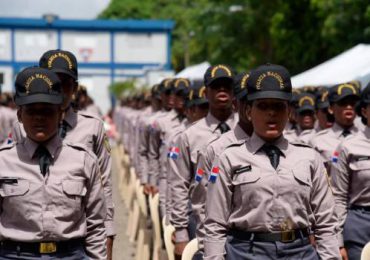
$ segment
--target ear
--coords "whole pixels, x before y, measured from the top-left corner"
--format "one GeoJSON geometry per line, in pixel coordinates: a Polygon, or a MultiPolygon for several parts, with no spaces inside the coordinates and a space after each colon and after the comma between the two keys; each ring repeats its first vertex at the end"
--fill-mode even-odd
{"type": "Polygon", "coordinates": [[[22,110],[21,112],[22,108],[20,106],[17,111],[17,117],[19,122],[22,123],[22,115],[21,117],[22,110]]]}
{"type": "Polygon", "coordinates": [[[331,104],[328,109],[328,113],[332,115],[334,114],[333,107],[331,104]]]}
{"type": "Polygon", "coordinates": [[[246,107],[246,112],[247,118],[250,122],[251,120],[252,106],[252,104],[248,104],[246,107]]]}

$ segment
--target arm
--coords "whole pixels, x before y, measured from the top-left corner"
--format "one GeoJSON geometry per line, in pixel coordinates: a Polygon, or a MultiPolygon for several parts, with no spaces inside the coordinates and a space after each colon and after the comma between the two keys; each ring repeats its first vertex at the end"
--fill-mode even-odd
{"type": "Polygon", "coordinates": [[[314,233],[317,244],[317,250],[321,259],[340,259],[338,243],[336,232],[337,219],[334,213],[334,208],[335,204],[329,182],[329,178],[323,163],[318,153],[315,153],[315,157],[313,169],[311,169],[312,173],[311,207],[314,215],[315,221],[314,233]]]}

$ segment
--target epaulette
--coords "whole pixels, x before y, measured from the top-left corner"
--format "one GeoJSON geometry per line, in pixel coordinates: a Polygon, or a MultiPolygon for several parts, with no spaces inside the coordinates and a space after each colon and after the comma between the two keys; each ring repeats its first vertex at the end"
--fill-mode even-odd
{"type": "Polygon", "coordinates": [[[12,142],[10,143],[4,144],[0,146],[0,151],[5,150],[11,149],[13,147],[18,143],[16,142],[12,142]]]}
{"type": "Polygon", "coordinates": [[[225,149],[233,147],[238,147],[244,144],[245,144],[246,140],[239,140],[234,142],[233,142],[226,146],[225,149]]]}
{"type": "Polygon", "coordinates": [[[90,155],[95,158],[96,156],[87,146],[81,143],[72,143],[68,141],[64,141],[64,144],[73,148],[80,151],[83,151],[89,154],[90,155]]]}
{"type": "Polygon", "coordinates": [[[291,145],[292,143],[292,145],[300,147],[313,148],[311,145],[304,143],[296,141],[292,142],[290,142],[291,145]]]}
{"type": "Polygon", "coordinates": [[[78,111],[78,115],[80,115],[87,118],[92,118],[96,119],[100,121],[102,121],[102,119],[95,115],[84,111],[78,111]]]}

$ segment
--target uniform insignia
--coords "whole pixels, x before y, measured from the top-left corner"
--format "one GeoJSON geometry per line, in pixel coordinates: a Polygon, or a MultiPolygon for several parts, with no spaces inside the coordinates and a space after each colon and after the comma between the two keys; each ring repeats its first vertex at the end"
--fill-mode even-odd
{"type": "Polygon", "coordinates": [[[205,172],[204,171],[203,169],[199,168],[198,168],[196,172],[196,174],[195,178],[196,182],[200,182],[201,181],[203,177],[205,172]]]}
{"type": "Polygon", "coordinates": [[[104,144],[104,145],[106,149],[108,152],[109,154],[111,152],[111,148],[110,145],[109,140],[106,134],[104,134],[104,142],[103,140],[104,144]]]}
{"type": "Polygon", "coordinates": [[[252,170],[252,166],[250,165],[247,166],[239,168],[234,171],[234,174],[240,174],[246,172],[248,172],[252,170]]]}
{"type": "Polygon", "coordinates": [[[209,178],[209,182],[215,183],[216,180],[219,174],[219,167],[215,166],[214,166],[211,171],[211,174],[209,178]]]}
{"type": "Polygon", "coordinates": [[[6,143],[9,144],[13,143],[12,133],[9,133],[8,137],[7,138],[6,143]]]}
{"type": "Polygon", "coordinates": [[[174,160],[178,159],[180,150],[179,149],[179,148],[175,146],[173,147],[172,147],[169,149],[168,158],[170,158],[174,160]]]}
{"type": "Polygon", "coordinates": [[[332,161],[333,163],[337,163],[338,161],[339,152],[337,151],[335,151],[332,157],[332,161]]]}

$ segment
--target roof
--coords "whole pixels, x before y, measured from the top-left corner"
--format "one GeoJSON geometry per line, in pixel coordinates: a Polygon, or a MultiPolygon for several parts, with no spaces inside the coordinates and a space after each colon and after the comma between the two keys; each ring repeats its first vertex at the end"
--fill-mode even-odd
{"type": "Polygon", "coordinates": [[[139,31],[137,32],[146,31],[168,31],[174,29],[174,21],[170,20],[104,20],[100,19],[92,20],[68,20],[56,18],[50,23],[45,19],[25,18],[0,18],[0,28],[10,28],[33,29],[37,28],[40,29],[54,29],[77,30],[91,30],[95,31],[98,30],[121,31],[139,31]]]}
{"type": "Polygon", "coordinates": [[[292,77],[292,83],[294,87],[301,87],[307,85],[311,86],[330,85],[338,84],[354,80],[359,80],[364,87],[369,82],[370,78],[370,44],[359,44],[329,60],[310,69],[292,77]]]}

